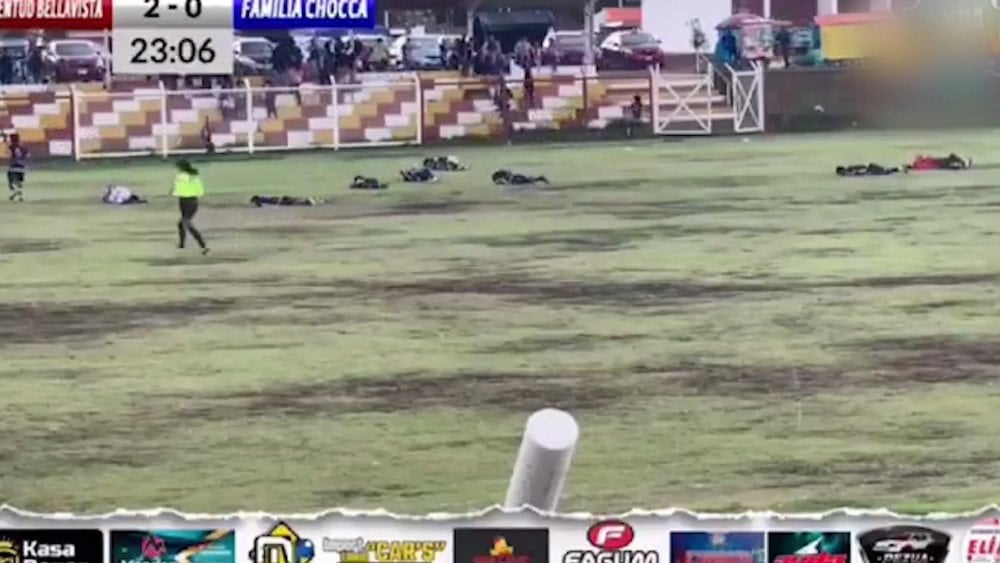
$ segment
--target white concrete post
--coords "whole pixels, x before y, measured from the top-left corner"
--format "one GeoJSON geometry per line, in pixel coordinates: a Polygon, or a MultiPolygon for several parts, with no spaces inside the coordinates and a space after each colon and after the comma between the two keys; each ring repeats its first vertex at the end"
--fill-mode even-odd
{"type": "Polygon", "coordinates": [[[817,15],[830,15],[839,13],[839,4],[838,0],[817,0],[817,15]]]}
{"type": "Polygon", "coordinates": [[[532,414],[528,420],[510,482],[504,506],[508,508],[518,508],[526,505],[545,511],[556,511],[579,436],[579,427],[573,416],[565,411],[554,409],[543,409],[532,414]]]}
{"type": "Polygon", "coordinates": [[[588,70],[595,64],[594,57],[595,9],[595,0],[586,0],[584,6],[584,28],[585,42],[584,47],[585,49],[583,63],[588,70]]]}

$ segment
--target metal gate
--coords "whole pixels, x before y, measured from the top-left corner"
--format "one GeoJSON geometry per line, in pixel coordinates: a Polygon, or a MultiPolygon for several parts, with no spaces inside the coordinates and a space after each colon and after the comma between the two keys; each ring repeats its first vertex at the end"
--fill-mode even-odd
{"type": "Polygon", "coordinates": [[[758,62],[753,62],[750,70],[736,71],[730,67],[732,78],[732,94],[734,117],[734,132],[739,133],[756,133],[763,132],[765,128],[764,116],[764,72],[763,65],[758,62]]]}
{"type": "Polygon", "coordinates": [[[681,80],[667,78],[659,72],[659,68],[653,68],[652,108],[654,133],[658,135],[711,135],[713,131],[713,99],[716,95],[714,89],[711,68],[707,74],[681,80]]]}

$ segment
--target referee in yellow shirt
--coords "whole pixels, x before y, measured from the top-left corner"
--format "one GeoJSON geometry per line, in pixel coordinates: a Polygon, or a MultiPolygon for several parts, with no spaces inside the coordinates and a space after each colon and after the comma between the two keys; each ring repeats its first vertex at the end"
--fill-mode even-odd
{"type": "Polygon", "coordinates": [[[200,198],[204,195],[204,186],[198,172],[189,161],[181,159],[177,163],[178,173],[175,179],[172,195],[178,198],[180,213],[180,220],[177,225],[179,237],[179,248],[185,248],[187,232],[190,232],[202,250],[202,254],[207,254],[209,250],[201,234],[195,227],[192,221],[197,212],[200,198]]]}

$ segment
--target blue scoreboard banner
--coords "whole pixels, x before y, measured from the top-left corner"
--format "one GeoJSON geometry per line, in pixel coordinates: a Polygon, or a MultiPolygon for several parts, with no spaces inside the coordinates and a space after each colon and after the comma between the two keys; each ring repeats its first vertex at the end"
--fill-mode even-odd
{"type": "Polygon", "coordinates": [[[235,30],[246,31],[276,30],[302,28],[336,28],[371,29],[376,26],[377,12],[375,0],[234,0],[233,21],[235,30]]]}

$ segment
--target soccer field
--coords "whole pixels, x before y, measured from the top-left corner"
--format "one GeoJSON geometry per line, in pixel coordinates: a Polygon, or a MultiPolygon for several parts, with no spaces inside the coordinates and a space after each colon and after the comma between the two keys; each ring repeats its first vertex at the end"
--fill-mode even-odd
{"type": "Polygon", "coordinates": [[[583,432],[562,508],[598,512],[651,508],[816,510],[851,505],[925,511],[970,509],[996,500],[996,429],[1000,424],[1000,327],[997,290],[1000,237],[1000,145],[995,132],[920,133],[914,132],[636,143],[453,149],[473,170],[449,175],[439,185],[393,185],[387,193],[349,193],[345,185],[354,174],[389,175],[434,151],[299,154],[197,162],[209,191],[196,222],[214,250],[207,256],[176,248],[176,203],[167,194],[174,171],[169,163],[102,161],[30,170],[26,204],[0,204],[0,378],[4,395],[0,420],[0,500],[28,509],[90,511],[161,506],[212,513],[241,509],[300,512],[343,506],[411,512],[462,511],[502,501],[526,416],[538,407],[557,406],[578,415],[583,432]],[[839,180],[833,166],[853,162],[903,163],[917,152],[975,156],[975,171],[839,180]],[[499,166],[550,176],[550,190],[503,194],[487,178],[499,166]],[[246,204],[254,193],[326,196],[328,206],[256,210],[246,204]],[[124,182],[152,200],[147,206],[112,208],[98,203],[103,185],[124,182]]]}

